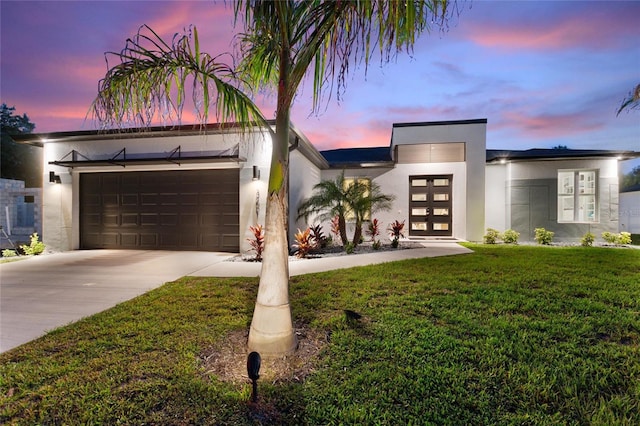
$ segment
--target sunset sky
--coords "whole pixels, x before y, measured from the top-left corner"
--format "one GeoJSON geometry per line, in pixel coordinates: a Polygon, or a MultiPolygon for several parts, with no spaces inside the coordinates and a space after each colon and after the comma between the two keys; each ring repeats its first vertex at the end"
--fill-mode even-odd
{"type": "MultiPolygon", "coordinates": [[[[624,97],[640,80],[640,1],[476,1],[458,3],[460,12],[447,33],[434,32],[419,39],[412,56],[403,54],[390,64],[373,63],[366,76],[363,67],[351,73],[344,96],[339,103],[334,95],[320,114],[310,116],[310,90],[303,90],[294,105],[292,120],[318,149],[389,145],[392,123],[488,118],[487,148],[501,149],[549,148],[558,145],[584,149],[619,149],[640,151],[640,111],[615,114],[624,97]]],[[[106,72],[104,51],[119,51],[144,23],[167,39],[192,24],[198,28],[202,49],[213,55],[231,51],[234,31],[231,8],[218,1],[0,1],[1,26],[0,85],[1,101],[30,117],[38,133],[94,129],[96,124],[85,117],[97,92],[98,82],[106,72]]],[[[268,119],[274,117],[274,95],[257,99],[268,119]]]]}

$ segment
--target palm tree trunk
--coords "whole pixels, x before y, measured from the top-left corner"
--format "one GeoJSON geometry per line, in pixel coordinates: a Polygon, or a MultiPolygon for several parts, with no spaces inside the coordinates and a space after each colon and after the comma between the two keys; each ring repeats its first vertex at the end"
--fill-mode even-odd
{"type": "Polygon", "coordinates": [[[360,241],[362,237],[362,222],[358,220],[357,221],[355,225],[355,229],[353,238],[352,243],[354,247],[355,247],[360,244],[360,241]]]}
{"type": "Polygon", "coordinates": [[[292,98],[288,90],[290,66],[288,43],[283,43],[280,61],[280,76],[278,90],[278,100],[276,116],[276,128],[273,143],[268,196],[266,207],[265,230],[265,244],[258,293],[248,339],[248,350],[266,354],[284,354],[292,352],[296,349],[297,343],[293,328],[289,301],[288,284],[289,279],[287,229],[288,211],[288,196],[287,192],[290,116],[290,109],[292,98]]]}
{"type": "Polygon", "coordinates": [[[346,228],[346,220],[344,214],[340,214],[339,217],[339,227],[340,237],[342,241],[343,246],[346,246],[348,243],[348,238],[346,228]]]}

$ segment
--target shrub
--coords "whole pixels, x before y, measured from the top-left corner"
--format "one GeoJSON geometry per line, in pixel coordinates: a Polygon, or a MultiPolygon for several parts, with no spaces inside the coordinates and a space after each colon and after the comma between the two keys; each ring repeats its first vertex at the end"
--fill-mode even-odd
{"type": "Polygon", "coordinates": [[[323,230],[321,225],[318,224],[309,228],[311,233],[311,237],[312,237],[316,244],[317,248],[325,248],[328,244],[328,238],[323,234],[323,230]]]}
{"type": "Polygon", "coordinates": [[[534,230],[535,234],[534,240],[539,244],[546,245],[550,245],[554,235],[554,232],[550,231],[548,231],[544,228],[537,228],[534,230]]]}
{"type": "Polygon", "coordinates": [[[2,252],[2,257],[6,257],[7,258],[12,257],[16,257],[17,256],[17,252],[14,250],[8,249],[4,249],[2,252]]]}
{"type": "Polygon", "coordinates": [[[605,242],[612,244],[615,244],[616,242],[616,234],[609,232],[603,232],[601,235],[605,242]]]}
{"type": "Polygon", "coordinates": [[[624,232],[624,231],[617,235],[616,242],[617,244],[626,245],[631,244],[632,240],[631,238],[631,234],[628,232],[624,232]]]}
{"type": "Polygon", "coordinates": [[[511,244],[517,244],[520,235],[521,234],[516,231],[511,229],[507,229],[501,236],[501,237],[504,242],[504,243],[511,244]]]}
{"type": "Polygon", "coordinates": [[[25,245],[21,245],[20,248],[26,255],[38,255],[43,252],[45,248],[45,243],[38,241],[38,233],[33,233],[30,238],[30,246],[25,245]]]}
{"type": "Polygon", "coordinates": [[[311,233],[310,227],[302,231],[299,228],[295,236],[296,243],[292,246],[297,249],[294,254],[299,258],[303,258],[307,257],[309,253],[317,247],[317,244],[311,233]]]}
{"type": "Polygon", "coordinates": [[[353,253],[355,249],[355,245],[351,242],[348,242],[345,246],[345,251],[347,254],[351,254],[353,253]]]}
{"type": "Polygon", "coordinates": [[[485,244],[496,244],[496,243],[500,236],[500,233],[496,230],[491,228],[487,228],[487,233],[483,236],[483,240],[485,244]]]}
{"type": "Polygon", "coordinates": [[[602,237],[607,243],[619,245],[624,245],[631,244],[632,240],[631,239],[631,233],[622,231],[624,232],[619,233],[619,234],[607,232],[602,232],[602,237]]]}
{"type": "Polygon", "coordinates": [[[337,237],[340,237],[340,217],[337,215],[331,219],[331,233],[337,237]]]}
{"type": "Polygon", "coordinates": [[[404,238],[403,230],[405,223],[404,221],[401,222],[396,220],[388,226],[388,230],[390,234],[390,237],[392,241],[392,247],[397,248],[399,243],[399,238],[404,238]]]}
{"type": "Polygon", "coordinates": [[[256,254],[255,258],[258,262],[262,260],[262,255],[264,248],[264,234],[262,225],[257,224],[254,226],[250,226],[249,229],[254,234],[253,238],[249,238],[246,240],[250,242],[251,248],[256,254]]]}
{"type": "Polygon", "coordinates": [[[595,236],[592,232],[588,232],[582,237],[581,241],[581,245],[585,247],[591,247],[593,244],[595,240],[595,236]]]}
{"type": "Polygon", "coordinates": [[[374,249],[378,249],[380,247],[379,243],[380,242],[376,240],[376,238],[380,233],[380,227],[381,223],[377,220],[379,219],[373,218],[369,223],[367,229],[367,235],[371,237],[374,249]],[[376,247],[376,242],[378,246],[378,248],[376,248],[376,247]]]}

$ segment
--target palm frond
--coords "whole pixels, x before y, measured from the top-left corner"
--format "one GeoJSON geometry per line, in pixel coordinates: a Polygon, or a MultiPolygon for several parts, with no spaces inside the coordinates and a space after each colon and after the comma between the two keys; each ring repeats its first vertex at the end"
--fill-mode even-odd
{"type": "Polygon", "coordinates": [[[131,125],[143,127],[151,125],[156,119],[164,123],[181,123],[185,102],[189,93],[199,122],[205,125],[212,111],[217,121],[243,123],[242,129],[256,124],[266,126],[266,121],[259,109],[242,89],[248,89],[249,85],[238,77],[231,67],[222,62],[222,56],[212,56],[201,51],[196,27],[185,34],[176,34],[170,45],[149,27],[145,25],[141,27],[136,36],[127,40],[125,47],[120,53],[108,52],[105,56],[108,70],[105,76],[99,83],[98,94],[92,105],[92,113],[101,128],[122,127],[131,125]],[[110,60],[118,63],[110,67],[110,60]]]}
{"type": "Polygon", "coordinates": [[[640,109],[640,84],[638,84],[628,95],[623,101],[616,114],[618,116],[622,111],[627,110],[640,109]]]}

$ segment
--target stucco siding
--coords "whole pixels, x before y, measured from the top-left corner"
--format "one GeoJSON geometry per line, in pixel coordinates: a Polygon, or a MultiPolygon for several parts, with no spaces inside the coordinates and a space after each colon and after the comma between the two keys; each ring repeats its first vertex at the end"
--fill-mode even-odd
{"type": "MultiPolygon", "coordinates": [[[[303,218],[297,219],[298,209],[303,200],[311,195],[313,191],[313,187],[321,181],[321,173],[318,167],[298,151],[294,150],[290,154],[289,173],[290,177],[289,182],[289,241],[291,246],[295,241],[294,235],[298,228],[302,230],[309,226],[317,225],[317,221],[311,218],[307,221],[303,218]]],[[[329,234],[329,229],[327,228],[324,233],[327,237],[329,234]]]]}
{"type": "Polygon", "coordinates": [[[619,230],[629,232],[633,234],[640,234],[640,191],[635,191],[633,192],[629,192],[621,193],[619,197],[619,230]]]}
{"type": "Polygon", "coordinates": [[[486,169],[485,194],[486,199],[485,204],[485,227],[495,229],[501,231],[508,229],[510,226],[510,217],[507,216],[507,209],[508,197],[506,183],[508,180],[508,165],[504,164],[498,165],[487,165],[486,169]]]}
{"type": "Polygon", "coordinates": [[[525,241],[533,241],[535,228],[544,228],[555,233],[554,240],[559,241],[578,242],[585,233],[592,232],[598,239],[603,231],[617,232],[617,180],[610,178],[600,179],[599,188],[599,220],[594,223],[558,223],[557,216],[557,179],[525,179],[511,180],[509,188],[511,202],[510,227],[520,233],[520,240],[525,241]]]}

